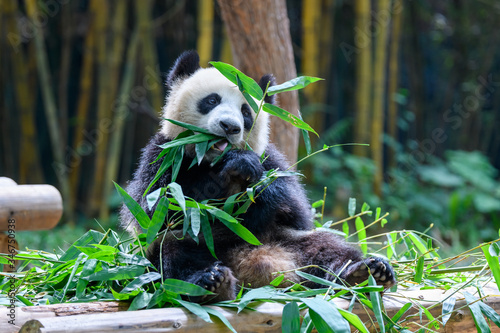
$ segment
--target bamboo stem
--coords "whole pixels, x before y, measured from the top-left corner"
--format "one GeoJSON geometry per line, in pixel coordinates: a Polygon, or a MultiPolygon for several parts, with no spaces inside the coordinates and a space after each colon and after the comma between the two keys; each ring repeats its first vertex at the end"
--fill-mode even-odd
{"type": "Polygon", "coordinates": [[[132,88],[135,76],[136,64],[136,58],[138,51],[138,44],[139,34],[136,29],[132,34],[132,36],[128,47],[123,76],[119,93],[119,102],[115,110],[113,122],[114,126],[114,130],[111,135],[109,150],[108,164],[106,169],[105,180],[106,180],[104,194],[105,199],[109,197],[113,188],[112,184],[112,180],[116,181],[118,173],[125,123],[125,121],[128,115],[128,104],[130,97],[130,92],[132,88]]]}
{"type": "MultiPolygon", "coordinates": [[[[36,76],[31,73],[27,61],[23,48],[18,45],[17,49],[13,47],[10,51],[10,59],[13,69],[12,80],[15,86],[15,98],[17,109],[20,115],[20,122],[21,134],[19,137],[19,151],[21,152],[18,157],[19,179],[19,183],[36,182],[43,182],[43,176],[40,166],[41,166],[39,154],[37,147],[37,133],[35,123],[35,112],[33,95],[29,85],[30,80],[36,81],[36,76]]],[[[21,34],[18,29],[17,22],[18,3],[15,1],[4,1],[1,8],[6,16],[6,25],[9,31],[14,32],[19,36],[21,34]]],[[[34,53],[28,53],[32,56],[34,53]]]]}
{"type": "MultiPolygon", "coordinates": [[[[120,81],[120,73],[125,45],[125,31],[128,1],[118,1],[116,5],[112,22],[113,40],[113,45],[109,59],[109,72],[110,78],[109,95],[110,101],[115,99],[114,107],[116,102],[123,103],[124,97],[128,103],[128,97],[132,88],[133,78],[129,82],[125,76],[130,74],[125,73],[123,77],[122,85],[127,85],[125,93],[121,87],[121,95],[117,97],[118,84],[120,81]]],[[[122,136],[124,119],[117,113],[113,114],[110,110],[109,115],[110,119],[113,118],[113,131],[110,135],[104,179],[103,188],[103,198],[106,202],[111,192],[112,184],[111,180],[115,180],[117,171],[115,170],[111,171],[111,167],[117,169],[118,162],[120,159],[120,149],[112,146],[117,145],[121,146],[121,140],[122,136]],[[113,142],[118,134],[120,142],[113,142]]],[[[100,219],[105,221],[109,219],[109,207],[105,204],[100,205],[99,214],[100,219]]],[[[137,37],[133,34],[131,44],[137,42],[137,37]]],[[[127,55],[127,61],[129,60],[127,55]]]]}
{"type": "MultiPolygon", "coordinates": [[[[376,169],[374,180],[374,191],[380,198],[382,194],[382,188],[384,168],[383,161],[383,144],[384,122],[384,111],[386,92],[385,86],[386,78],[385,70],[387,61],[387,36],[389,21],[389,17],[386,22],[382,22],[379,27],[379,32],[376,37],[374,70],[373,81],[373,118],[371,124],[371,137],[372,157],[374,161],[376,169]]],[[[379,0],[379,12],[390,12],[390,0],[379,0]]]]}
{"type": "MultiPolygon", "coordinates": [[[[98,8],[95,7],[95,2],[90,5],[90,12],[89,16],[93,19],[86,34],[83,50],[83,62],[80,76],[79,89],[79,97],[77,105],[76,119],[76,125],[74,131],[74,140],[73,145],[76,155],[75,165],[71,165],[69,169],[71,186],[73,190],[72,195],[72,203],[76,204],[80,181],[81,157],[88,152],[84,151],[85,146],[89,147],[89,141],[84,147],[84,133],[87,122],[90,105],[94,90],[93,89],[95,45],[95,36],[94,21],[98,8]]],[[[95,148],[92,144],[92,149],[95,148]]]]}
{"type": "MultiPolygon", "coordinates": [[[[355,14],[356,18],[355,23],[355,33],[357,37],[354,47],[359,51],[356,61],[356,111],[354,125],[355,136],[354,137],[355,142],[364,143],[369,143],[369,134],[371,89],[372,63],[372,41],[371,36],[363,35],[363,27],[370,26],[370,18],[371,2],[364,0],[356,0],[354,3],[355,14]]],[[[353,152],[359,156],[368,156],[368,150],[361,147],[354,147],[353,152]]]]}
{"type": "Polygon", "coordinates": [[[211,0],[198,0],[198,29],[197,48],[200,58],[200,62],[201,66],[206,66],[210,60],[212,60],[213,33],[214,27],[213,28],[214,14],[214,2],[211,0]]]}
{"type": "MultiPolygon", "coordinates": [[[[398,83],[399,65],[399,47],[402,24],[402,14],[404,1],[399,1],[401,8],[393,8],[393,17],[392,38],[390,44],[390,50],[388,92],[388,133],[396,142],[398,137],[397,132],[398,108],[398,104],[395,99],[395,95],[397,92],[399,81],[398,83]]],[[[389,165],[394,168],[396,165],[396,152],[394,146],[389,155],[389,165]]]]}
{"type": "MultiPolygon", "coordinates": [[[[52,147],[52,151],[54,155],[54,162],[64,167],[65,163],[63,154],[64,147],[60,145],[61,141],[61,135],[56,104],[52,87],[46,48],[44,42],[43,35],[36,25],[34,25],[35,32],[34,37],[37,54],[36,52],[37,67],[40,79],[40,83],[43,96],[45,114],[47,118],[52,147]]],[[[70,197],[70,189],[67,175],[56,171],[60,184],[61,194],[65,203],[64,210],[67,219],[71,221],[73,218],[73,212],[70,197]]],[[[26,0],[26,6],[29,16],[35,21],[37,12],[37,4],[36,0],[26,0]]]]}

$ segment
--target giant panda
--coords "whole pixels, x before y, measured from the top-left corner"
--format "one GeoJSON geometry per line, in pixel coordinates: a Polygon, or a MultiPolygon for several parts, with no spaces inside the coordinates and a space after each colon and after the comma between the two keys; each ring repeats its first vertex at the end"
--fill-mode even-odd
{"type": "MultiPolygon", "coordinates": [[[[202,238],[198,244],[187,235],[182,240],[177,231],[170,231],[164,240],[158,239],[147,249],[147,257],[165,278],[181,279],[207,289],[216,295],[210,299],[200,298],[195,301],[213,301],[232,300],[241,286],[261,287],[273,280],[273,272],[286,271],[285,280],[304,283],[311,287],[320,287],[309,281],[304,281],[292,270],[305,266],[310,266],[304,271],[322,278],[352,285],[363,282],[371,273],[379,284],[390,288],[395,282],[394,273],[388,261],[375,257],[364,259],[360,250],[349,245],[333,233],[313,230],[311,209],[303,187],[295,176],[280,177],[261,192],[243,216],[241,223],[253,233],[263,245],[256,246],[246,243],[221,223],[215,223],[212,227],[216,258],[212,256],[202,238]]],[[[269,140],[269,115],[262,111],[257,118],[237,87],[214,68],[200,68],[198,54],[194,51],[187,51],[178,58],[168,75],[166,83],[169,91],[163,111],[163,117],[189,123],[203,128],[224,139],[213,146],[200,164],[188,169],[195,155],[193,148],[187,147],[186,154],[176,180],[181,186],[185,195],[199,201],[210,199],[226,198],[233,194],[243,191],[251,184],[259,180],[264,172],[271,169],[287,170],[289,165],[282,153],[269,140]],[[212,166],[211,162],[224,150],[229,142],[234,147],[212,166]],[[248,140],[251,150],[245,148],[245,141],[254,121],[255,123],[248,140]]],[[[157,172],[162,160],[153,163],[162,150],[159,146],[173,139],[185,129],[163,120],[160,129],[143,150],[138,167],[127,189],[129,194],[138,202],[151,218],[155,209],[149,209],[143,194],[157,172]]],[[[141,229],[125,205],[121,211],[121,222],[124,227],[141,229]]],[[[168,170],[150,191],[167,186],[171,180],[171,170],[168,170]]],[[[275,84],[273,75],[265,75],[258,82],[263,91],[267,84],[275,84]]],[[[265,95],[265,102],[274,103],[273,97],[265,95]]]]}

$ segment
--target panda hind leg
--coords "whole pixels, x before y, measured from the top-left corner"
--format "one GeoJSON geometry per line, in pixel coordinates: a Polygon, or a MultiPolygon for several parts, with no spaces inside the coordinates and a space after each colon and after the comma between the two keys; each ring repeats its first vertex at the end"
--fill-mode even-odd
{"type": "Polygon", "coordinates": [[[313,231],[303,233],[297,237],[291,237],[288,242],[289,246],[301,254],[301,262],[302,266],[309,265],[316,265],[324,268],[331,272],[325,274],[323,270],[315,268],[310,269],[308,273],[334,281],[340,282],[339,279],[352,286],[363,282],[367,280],[370,274],[374,277],[378,285],[383,285],[386,289],[396,284],[394,272],[390,264],[384,259],[375,257],[363,258],[361,251],[345,242],[343,239],[332,233],[324,231],[313,231]]]}

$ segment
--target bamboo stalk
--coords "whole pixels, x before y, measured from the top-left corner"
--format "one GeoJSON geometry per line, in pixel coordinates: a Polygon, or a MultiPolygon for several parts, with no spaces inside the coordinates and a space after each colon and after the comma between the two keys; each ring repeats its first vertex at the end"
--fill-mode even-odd
{"type": "Polygon", "coordinates": [[[105,185],[104,197],[108,198],[113,188],[112,181],[117,181],[117,178],[119,167],[125,122],[128,115],[128,104],[130,97],[130,92],[132,88],[135,76],[136,64],[136,58],[138,51],[138,44],[139,34],[137,30],[133,32],[128,48],[125,66],[119,94],[119,102],[116,108],[113,121],[114,125],[114,130],[111,135],[109,150],[109,157],[105,177],[106,181],[105,185]]]}
{"type": "Polygon", "coordinates": [[[231,63],[233,62],[232,58],[231,45],[226,29],[224,26],[223,31],[223,37],[221,49],[221,54],[220,58],[222,62],[231,63]]]}
{"type": "MultiPolygon", "coordinates": [[[[94,24],[98,9],[93,1],[91,4],[89,16],[91,17],[89,28],[86,34],[83,50],[83,60],[80,77],[79,88],[79,97],[77,105],[76,118],[76,125],[74,131],[74,140],[73,144],[74,150],[78,156],[76,156],[75,165],[70,165],[70,176],[71,188],[73,189],[71,198],[74,205],[76,202],[79,188],[80,176],[81,158],[86,152],[84,150],[84,133],[87,122],[90,104],[94,91],[94,86],[93,82],[94,78],[95,37],[95,33],[94,24]]],[[[89,143],[87,142],[87,148],[89,143]]]]}
{"type": "MultiPolygon", "coordinates": [[[[360,34],[355,41],[355,46],[359,51],[356,61],[356,94],[355,99],[356,111],[354,119],[354,141],[360,143],[369,143],[369,135],[371,88],[372,54],[371,48],[372,44],[371,36],[364,35],[365,40],[363,44],[362,39],[363,28],[370,25],[370,12],[371,8],[370,1],[362,0],[356,0],[354,3],[355,14],[356,18],[355,23],[355,34],[360,34]]],[[[368,156],[369,150],[363,147],[355,146],[352,151],[359,156],[368,156]]]]}
{"type": "Polygon", "coordinates": [[[135,1],[137,20],[141,37],[142,49],[142,57],[146,70],[145,79],[145,87],[149,92],[153,109],[155,114],[160,112],[163,106],[164,94],[162,88],[161,80],[158,74],[158,68],[159,68],[154,38],[155,35],[153,30],[152,19],[152,0],[135,1]]]}
{"type": "MultiPolygon", "coordinates": [[[[302,74],[310,76],[320,76],[319,69],[320,54],[319,50],[320,44],[320,37],[321,33],[320,28],[322,7],[322,0],[302,0],[302,56],[302,74]]],[[[305,116],[305,121],[318,131],[323,123],[323,114],[320,109],[314,108],[312,113],[305,116]]],[[[308,103],[318,103],[320,97],[318,87],[310,87],[304,88],[303,93],[308,103]]],[[[318,139],[313,136],[310,141],[314,142],[318,139]]]]}
{"type": "MultiPolygon", "coordinates": [[[[18,157],[19,179],[19,183],[36,182],[43,182],[43,177],[40,166],[40,161],[39,152],[37,148],[37,139],[35,123],[35,117],[34,100],[32,91],[29,86],[30,79],[34,79],[29,67],[25,65],[27,62],[25,54],[22,48],[18,47],[17,49],[10,48],[10,60],[14,74],[11,79],[15,86],[15,91],[16,103],[20,117],[20,122],[21,134],[18,138],[20,143],[19,148],[20,153],[18,157]]],[[[18,3],[14,1],[3,1],[2,11],[6,14],[6,24],[8,31],[15,33],[20,36],[17,26],[17,21],[18,3]]],[[[9,155],[11,159],[13,155],[9,155]]],[[[9,140],[12,140],[12,135],[9,140]]]]}
{"type": "Polygon", "coordinates": [[[61,61],[60,65],[58,95],[60,129],[62,129],[62,145],[67,147],[68,141],[68,89],[72,50],[72,43],[74,27],[72,23],[73,17],[73,11],[71,7],[72,2],[69,4],[61,7],[62,12],[61,15],[61,26],[60,26],[62,38],[61,57],[61,61]]]}
{"type": "Polygon", "coordinates": [[[197,50],[199,54],[200,58],[200,65],[205,67],[212,58],[213,34],[214,26],[213,28],[214,14],[214,1],[210,0],[198,0],[198,20],[197,18],[198,27],[197,50]]]}
{"type": "MultiPolygon", "coordinates": [[[[44,109],[48,124],[54,158],[54,163],[61,165],[65,165],[63,154],[64,147],[60,145],[61,141],[61,136],[60,129],[57,117],[57,109],[53,92],[52,87],[47,54],[44,42],[43,35],[36,25],[34,25],[35,32],[34,37],[37,54],[36,52],[37,67],[40,79],[40,83],[43,96],[44,105],[44,109]]],[[[61,174],[55,170],[59,180],[62,197],[65,204],[64,209],[67,219],[71,221],[73,218],[73,212],[70,197],[70,189],[68,179],[66,174],[61,174]]],[[[26,0],[26,6],[28,14],[33,21],[37,13],[37,4],[36,0],[26,0]]]]}
{"type": "MultiPolygon", "coordinates": [[[[386,75],[385,71],[387,60],[387,36],[389,21],[380,24],[379,28],[379,32],[376,38],[373,83],[373,117],[371,131],[371,141],[372,155],[376,168],[374,180],[374,192],[380,197],[382,193],[383,174],[384,170],[383,161],[383,144],[384,122],[384,109],[386,93],[385,85],[386,79],[386,75]]],[[[390,0],[379,0],[379,12],[390,12],[390,0]]]]}
{"type": "MultiPolygon", "coordinates": [[[[113,39],[111,56],[109,58],[109,74],[110,78],[109,95],[110,100],[118,100],[117,92],[120,79],[120,71],[122,63],[125,46],[125,29],[126,25],[128,1],[118,1],[116,5],[112,22],[112,33],[113,39]]],[[[109,113],[110,119],[114,118],[113,125],[113,131],[110,135],[106,165],[103,187],[103,197],[106,201],[109,196],[112,184],[111,180],[116,177],[116,173],[112,173],[114,178],[109,178],[111,163],[116,163],[119,159],[112,150],[113,142],[113,138],[117,131],[123,132],[122,124],[119,129],[116,122],[117,114],[113,115],[112,111],[109,113]]],[[[109,219],[109,207],[105,204],[100,204],[99,215],[100,219],[105,220],[109,219]]],[[[126,92],[130,91],[132,83],[126,92]]]]}
{"type": "Polygon", "coordinates": [[[110,73],[107,59],[109,48],[108,48],[109,8],[109,2],[98,0],[93,0],[90,5],[96,9],[95,26],[97,53],[97,64],[98,68],[97,83],[98,92],[97,99],[97,121],[94,130],[99,138],[95,144],[95,162],[94,177],[88,199],[89,205],[89,215],[94,216],[99,213],[101,205],[107,205],[103,193],[105,179],[104,177],[107,159],[107,152],[109,137],[109,127],[111,123],[110,73]]]}
{"type": "MultiPolygon", "coordinates": [[[[398,88],[399,62],[399,47],[402,24],[402,14],[404,1],[399,2],[400,9],[393,8],[393,15],[392,38],[390,42],[390,50],[389,71],[388,78],[389,76],[388,89],[388,134],[395,140],[397,140],[397,130],[398,108],[398,104],[394,98],[398,88]]],[[[389,163],[391,167],[396,167],[396,152],[393,147],[390,153],[389,158],[389,163]]]]}

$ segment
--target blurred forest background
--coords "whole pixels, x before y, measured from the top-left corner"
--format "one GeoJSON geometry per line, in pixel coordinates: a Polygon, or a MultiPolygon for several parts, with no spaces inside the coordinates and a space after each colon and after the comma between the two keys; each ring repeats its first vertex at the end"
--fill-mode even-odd
{"type": "MultiPolygon", "coordinates": [[[[297,73],[326,79],[305,89],[299,96],[302,115],[321,135],[313,141],[314,147],[348,142],[369,143],[371,147],[353,146],[333,149],[309,159],[301,165],[311,200],[321,199],[326,185],[326,214],[335,220],[346,216],[349,196],[391,212],[388,228],[425,230],[433,223],[431,234],[454,248],[497,238],[500,225],[500,184],[498,176],[500,165],[500,19],[500,3],[496,0],[407,0],[286,0],[297,73]]],[[[231,48],[218,3],[210,0],[0,0],[0,175],[10,177],[20,184],[49,183],[61,190],[65,206],[64,235],[68,237],[70,229],[96,228],[95,218],[104,226],[114,226],[120,201],[112,188],[112,180],[124,185],[134,171],[141,149],[158,127],[160,112],[165,96],[163,76],[183,50],[198,49],[203,67],[210,59],[233,63],[231,48]]],[[[52,232],[38,233],[42,238],[62,237],[52,232]]],[[[306,154],[300,146],[299,158],[306,154]]]]}

